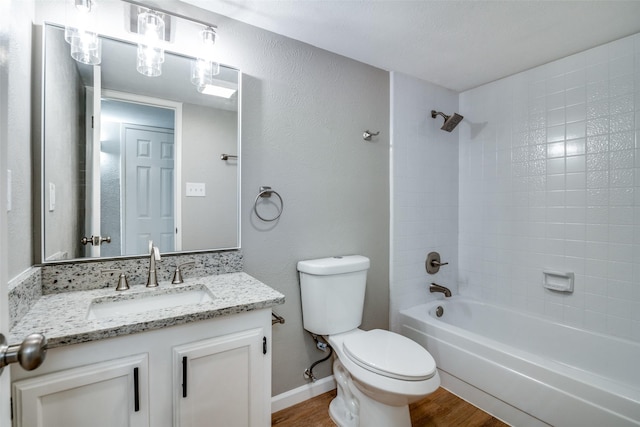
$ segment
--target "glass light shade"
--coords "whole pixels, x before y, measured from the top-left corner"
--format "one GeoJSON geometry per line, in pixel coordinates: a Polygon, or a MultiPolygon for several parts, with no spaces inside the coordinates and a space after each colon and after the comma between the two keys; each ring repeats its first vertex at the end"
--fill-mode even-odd
{"type": "Polygon", "coordinates": [[[164,40],[165,32],[165,24],[163,19],[156,13],[152,11],[146,11],[148,12],[143,12],[138,15],[138,32],[142,37],[145,43],[150,44],[164,40]]]}
{"type": "Polygon", "coordinates": [[[65,41],[70,44],[72,43],[73,39],[79,37],[79,31],[76,27],[65,26],[65,41]]]}
{"type": "Polygon", "coordinates": [[[220,73],[220,68],[219,63],[199,58],[191,62],[191,82],[198,87],[213,83],[213,76],[214,76],[220,73]]]}
{"type": "Polygon", "coordinates": [[[162,48],[154,46],[142,44],[139,44],[137,48],[137,57],[146,61],[150,62],[163,63],[165,59],[164,52],[162,48]]]}
{"type": "Polygon", "coordinates": [[[71,49],[71,55],[76,61],[91,65],[97,65],[101,63],[101,41],[96,33],[94,33],[83,31],[79,31],[76,37],[72,38],[70,43],[71,49]]]}
{"type": "Polygon", "coordinates": [[[154,77],[162,75],[162,63],[159,63],[150,61],[146,61],[142,58],[137,58],[137,71],[141,74],[150,77],[154,77]]]}
{"type": "Polygon", "coordinates": [[[215,29],[211,27],[208,27],[201,31],[201,35],[203,43],[206,45],[214,45],[216,41],[217,35],[217,33],[215,29]]]}
{"type": "Polygon", "coordinates": [[[95,7],[95,0],[75,0],[75,6],[79,11],[87,13],[91,12],[92,8],[95,7]]]}
{"type": "Polygon", "coordinates": [[[162,73],[162,64],[164,61],[164,50],[143,45],[138,45],[137,54],[137,71],[143,75],[151,77],[160,76],[162,73]]]}
{"type": "Polygon", "coordinates": [[[65,41],[67,41],[70,45],[74,39],[81,36],[81,33],[95,28],[95,13],[91,13],[96,6],[95,0],[65,0],[65,41]]]}

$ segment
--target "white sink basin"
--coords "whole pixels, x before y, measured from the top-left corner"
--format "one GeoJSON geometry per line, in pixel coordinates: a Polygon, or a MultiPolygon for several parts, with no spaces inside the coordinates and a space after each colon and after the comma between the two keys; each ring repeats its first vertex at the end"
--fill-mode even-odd
{"type": "Polygon", "coordinates": [[[123,316],[188,305],[205,303],[213,300],[213,296],[207,288],[203,285],[197,285],[188,287],[159,289],[151,291],[132,294],[124,294],[111,297],[107,297],[97,298],[92,301],[87,314],[87,319],[93,319],[116,318],[123,316]]]}

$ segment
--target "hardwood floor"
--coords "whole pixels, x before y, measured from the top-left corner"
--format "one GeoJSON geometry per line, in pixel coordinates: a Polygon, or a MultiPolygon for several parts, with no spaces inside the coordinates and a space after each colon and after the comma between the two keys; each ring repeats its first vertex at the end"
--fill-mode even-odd
{"type": "MultiPolygon", "coordinates": [[[[440,387],[437,391],[418,402],[410,405],[412,427],[451,427],[455,426],[474,427],[497,427],[508,426],[502,422],[440,387]]],[[[329,403],[336,396],[336,391],[334,390],[276,413],[272,414],[272,426],[285,427],[335,427],[328,414],[329,403]]]]}

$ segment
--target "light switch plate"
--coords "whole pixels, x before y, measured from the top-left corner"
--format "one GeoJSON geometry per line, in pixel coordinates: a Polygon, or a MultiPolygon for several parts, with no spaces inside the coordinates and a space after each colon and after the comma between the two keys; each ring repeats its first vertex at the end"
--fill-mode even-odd
{"type": "Polygon", "coordinates": [[[56,201],[56,193],[55,184],[50,182],[49,185],[49,211],[51,212],[55,211],[56,201]]]}
{"type": "Polygon", "coordinates": [[[186,197],[205,197],[206,195],[205,183],[197,183],[187,182],[186,185],[186,197]]]}
{"type": "Polygon", "coordinates": [[[12,207],[12,172],[9,168],[7,171],[7,198],[6,202],[7,212],[11,211],[12,207]]]}

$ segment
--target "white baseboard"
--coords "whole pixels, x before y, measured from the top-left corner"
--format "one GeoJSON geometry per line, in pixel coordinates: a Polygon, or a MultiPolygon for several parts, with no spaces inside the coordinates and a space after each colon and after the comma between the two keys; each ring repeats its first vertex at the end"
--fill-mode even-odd
{"type": "Polygon", "coordinates": [[[288,391],[272,397],[271,406],[272,413],[282,410],[294,405],[305,401],[314,397],[332,390],[336,388],[336,383],[333,375],[332,375],[288,391]]]}

